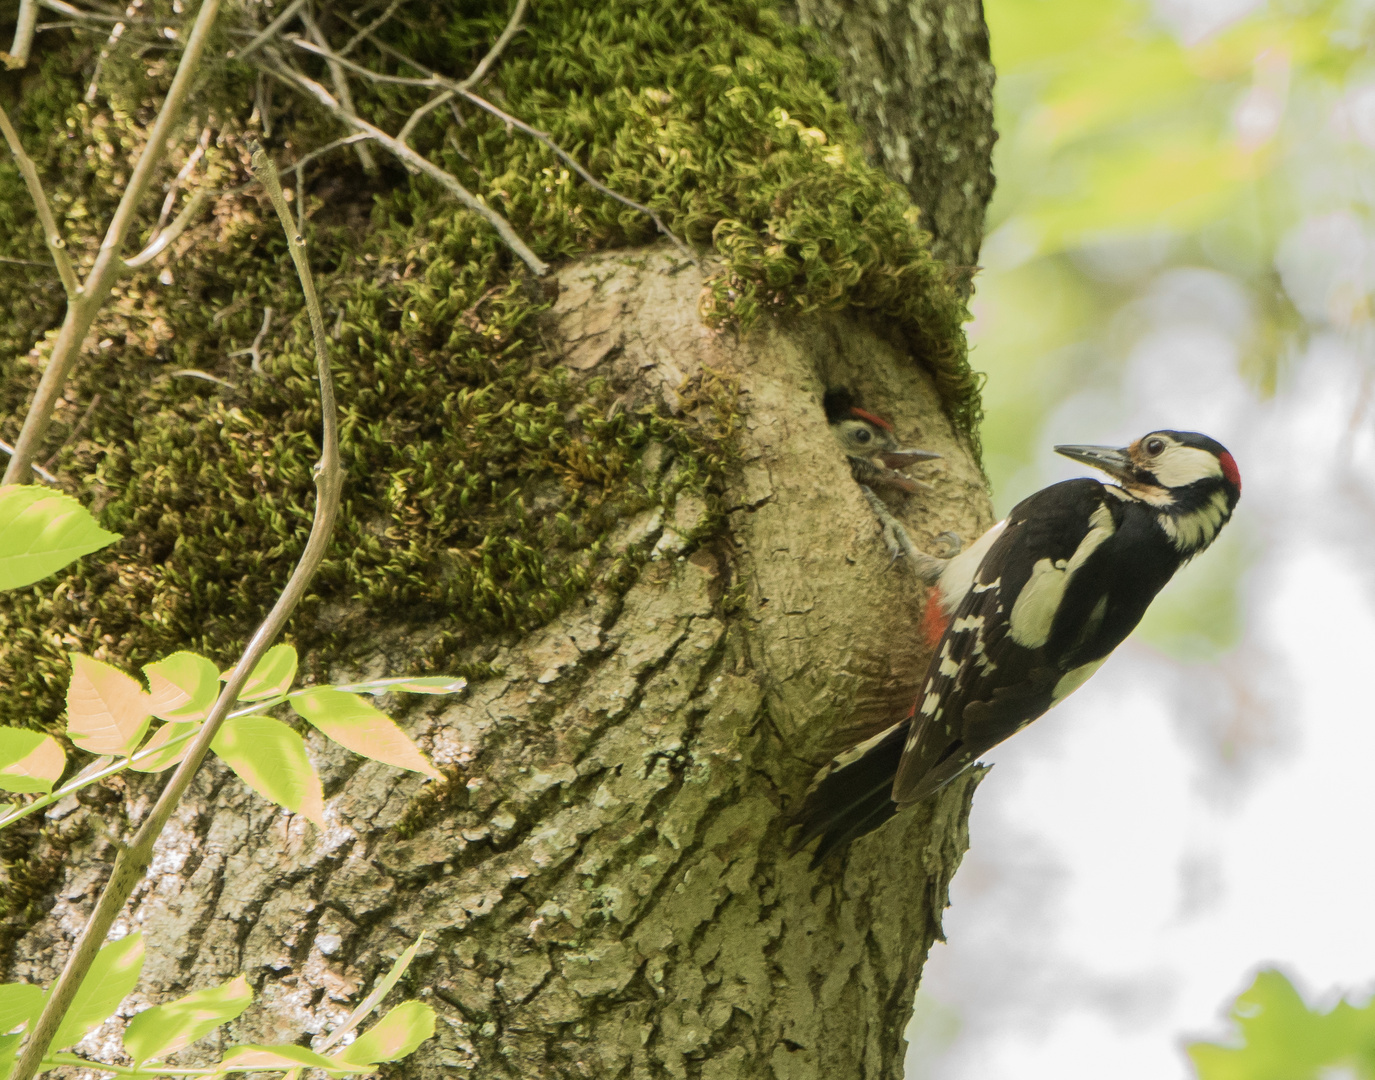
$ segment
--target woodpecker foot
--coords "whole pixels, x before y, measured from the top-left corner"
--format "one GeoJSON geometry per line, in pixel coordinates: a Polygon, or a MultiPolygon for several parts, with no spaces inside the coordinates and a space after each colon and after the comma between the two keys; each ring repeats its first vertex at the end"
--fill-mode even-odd
{"type": "Polygon", "coordinates": [[[950,556],[937,557],[917,548],[906,529],[877,495],[866,485],[859,486],[881,526],[881,537],[891,557],[889,568],[901,558],[907,559],[907,564],[922,581],[931,584],[938,580],[948,559],[958,552],[961,545],[958,537],[948,532],[938,537],[948,549],[953,542],[954,548],[950,556]]]}
{"type": "Polygon", "coordinates": [[[959,536],[951,531],[944,531],[936,537],[934,543],[937,548],[935,557],[944,560],[952,559],[962,551],[963,545],[959,536]]]}

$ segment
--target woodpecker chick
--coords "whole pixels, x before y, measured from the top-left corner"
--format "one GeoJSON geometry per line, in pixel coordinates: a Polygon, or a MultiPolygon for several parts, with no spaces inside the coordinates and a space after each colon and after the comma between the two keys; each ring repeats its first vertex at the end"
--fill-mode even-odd
{"type": "Polygon", "coordinates": [[[946,561],[922,553],[917,570],[935,586],[928,604],[928,632],[936,647],[916,704],[904,719],[840,755],[822,769],[803,802],[797,848],[822,835],[812,866],[842,845],[879,827],[903,807],[930,797],[975,763],[978,757],[1056,705],[1087,680],[1140,621],[1153,598],[1180,567],[1209,546],[1232,515],[1242,488],[1236,461],[1218,442],[1197,432],[1155,431],[1124,448],[1074,445],[1056,446],[1056,452],[1106,472],[1116,484],[1083,477],[1052,485],[1022,501],[966,551],[946,561]]]}
{"type": "Polygon", "coordinates": [[[860,486],[886,488],[909,494],[931,489],[929,485],[905,475],[900,470],[919,462],[940,459],[939,453],[917,449],[906,449],[899,446],[892,424],[884,418],[859,408],[849,390],[838,388],[827,391],[823,399],[823,407],[835,438],[847,456],[853,477],[860,486]]]}

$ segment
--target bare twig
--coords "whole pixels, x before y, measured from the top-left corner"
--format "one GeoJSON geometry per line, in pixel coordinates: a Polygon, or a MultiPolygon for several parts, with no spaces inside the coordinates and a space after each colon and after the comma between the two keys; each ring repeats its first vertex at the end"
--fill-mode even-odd
{"type": "MultiPolygon", "coordinates": [[[[274,309],[270,306],[265,306],[262,324],[250,348],[235,351],[228,354],[230,358],[245,355],[251,355],[251,371],[256,373],[261,371],[261,355],[259,350],[262,341],[270,327],[274,309]]],[[[301,235],[298,227],[297,234],[301,235]]]]}
{"type": "Polygon", "coordinates": [[[563,161],[589,185],[602,194],[648,216],[660,232],[672,242],[685,257],[696,263],[698,257],[675,235],[652,209],[618,193],[596,179],[546,133],[536,129],[468,90],[459,90],[460,96],[541,142],[563,161]]]}
{"type": "Polygon", "coordinates": [[[227,680],[213,709],[139,830],[117,858],[109,880],[30,1033],[9,1080],[33,1080],[50,1043],[108,933],[151,862],[154,845],[199,768],[221,726],[255,666],[278,635],[308,587],[327,550],[342,493],[343,476],[338,447],[337,411],[325,345],[323,322],[305,254],[303,238],[296,235],[274,167],[259,147],[253,154],[254,172],[264,184],[290,241],[291,254],[301,280],[315,340],[322,410],[322,457],[316,468],[317,495],[313,526],[299,562],[273,608],[255,632],[227,680]]]}
{"type": "MultiPolygon", "coordinates": [[[[498,117],[505,123],[539,140],[595,190],[649,217],[660,233],[669,239],[687,259],[698,261],[694,252],[670,230],[657,213],[650,208],[616,192],[599,181],[556,143],[551,136],[518,119],[471,91],[471,87],[484,77],[492,62],[517,30],[525,7],[525,0],[521,1],[501,37],[471,75],[461,81],[456,81],[425,68],[384,43],[371,38],[373,44],[385,53],[426,74],[425,78],[384,75],[334,55],[335,59],[351,70],[376,82],[436,88],[443,91],[413,113],[397,137],[399,142],[406,143],[418,123],[428,112],[458,96],[498,117]]],[[[287,39],[299,47],[327,58],[327,50],[298,38],[292,37],[287,39]]]]}
{"type": "Polygon", "coordinates": [[[371,138],[366,132],[358,132],[333,141],[305,155],[294,163],[294,168],[299,171],[319,157],[343,146],[348,145],[371,138]]]}
{"type": "MultiPolygon", "coordinates": [[[[36,463],[31,463],[31,467],[34,473],[47,482],[55,485],[59,483],[58,479],[50,471],[36,463]]],[[[15,452],[14,447],[0,439],[0,450],[12,457],[15,452]]]]}
{"type": "Polygon", "coordinates": [[[94,103],[97,96],[99,79],[103,68],[103,64],[119,41],[126,28],[126,24],[121,21],[114,24],[106,43],[98,57],[93,72],[92,77],[85,94],[84,100],[89,104],[94,103]]]}
{"type": "Polygon", "coordinates": [[[80,285],[72,263],[67,253],[65,242],[59,231],[49,202],[44,191],[34,163],[24,150],[17,133],[4,110],[0,107],[0,129],[17,163],[37,212],[44,231],[44,237],[69,300],[75,297],[80,291],[80,285]]]}
{"type": "Polygon", "coordinates": [[[266,28],[253,38],[242,50],[232,51],[227,54],[230,58],[244,60],[260,47],[277,36],[280,31],[297,13],[305,4],[308,0],[293,0],[266,28]]]}
{"type": "Polygon", "coordinates": [[[22,68],[27,65],[35,31],[38,5],[37,0],[20,0],[20,4],[13,43],[9,52],[3,55],[5,66],[14,69],[22,68]]]}
{"type": "Polygon", "coordinates": [[[235,384],[197,369],[182,369],[168,373],[170,377],[188,377],[210,382],[236,390],[239,389],[235,384]]]}
{"type": "Polygon", "coordinates": [[[179,238],[208,199],[207,192],[197,192],[179,215],[166,229],[159,233],[136,255],[123,261],[124,268],[133,269],[144,265],[160,254],[179,238]]]}
{"type": "Polygon", "coordinates": [[[74,441],[84,430],[101,400],[101,394],[95,393],[83,414],[61,445],[43,464],[44,469],[51,469],[64,449],[74,441]]]}
{"type": "MultiPolygon", "coordinates": [[[[25,483],[66,380],[79,357],[83,341],[124,264],[119,253],[178,116],[219,9],[220,0],[203,0],[169,91],[109,225],[91,269],[75,298],[69,299],[65,317],[8,466],[0,483],[25,483]]],[[[16,1073],[15,1080],[28,1080],[16,1073]]]]}
{"type": "Polygon", "coordinates": [[[157,238],[158,234],[165,225],[175,204],[177,194],[181,186],[190,176],[196,165],[206,152],[212,129],[207,125],[203,130],[195,148],[170,184],[156,225],[150,238],[150,243],[157,238]]]}
{"type": "Polygon", "coordinates": [[[387,22],[405,0],[392,0],[383,13],[364,28],[358,31],[339,51],[340,57],[345,57],[360,43],[387,22]]]}
{"type": "Polygon", "coordinates": [[[493,210],[467,190],[451,175],[375,126],[344,109],[323,86],[301,73],[282,64],[274,64],[266,69],[287,84],[310,94],[339,118],[357,130],[366,133],[408,166],[434,179],[466,206],[484,218],[497,232],[503,241],[530,269],[537,276],[542,277],[549,271],[548,265],[531,251],[502,215],[493,210]]]}
{"type": "MultiPolygon", "coordinates": [[[[357,115],[357,111],[344,70],[344,64],[329,51],[328,44],[322,32],[313,17],[308,4],[301,12],[301,20],[312,40],[324,50],[335,92],[342,107],[350,114],[357,115]]],[[[371,174],[377,172],[377,164],[366,143],[361,142],[354,147],[365,172],[371,174]]]]}
{"type": "Polygon", "coordinates": [[[92,21],[114,24],[123,21],[119,17],[97,12],[87,11],[76,7],[61,0],[38,0],[39,5],[50,10],[77,20],[92,21]]]}

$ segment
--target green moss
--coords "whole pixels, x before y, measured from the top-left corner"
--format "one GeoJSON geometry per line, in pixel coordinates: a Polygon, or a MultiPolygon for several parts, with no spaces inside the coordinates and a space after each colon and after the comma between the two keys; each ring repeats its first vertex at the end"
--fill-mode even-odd
{"type": "MultiPolygon", "coordinates": [[[[356,602],[364,619],[416,619],[439,630],[427,664],[447,665],[475,640],[529,631],[591,587],[625,588],[645,552],[610,553],[607,538],[616,520],[689,489],[712,498],[727,474],[734,403],[726,383],[697,387],[700,408],[687,419],[613,409],[617,387],[570,379],[541,346],[536,318],[548,301],[486,225],[425,179],[408,176],[380,153],[381,175],[367,178],[348,148],[308,170],[311,252],[332,340],[349,485],[335,546],[289,636],[315,641],[324,603],[356,602]],[[650,443],[667,444],[680,462],[669,484],[639,464],[650,443]]],[[[51,429],[52,469],[125,540],[41,586],[0,599],[0,722],[58,726],[72,648],[133,668],[179,647],[229,660],[285,580],[309,530],[318,425],[309,334],[283,237],[252,192],[219,197],[212,215],[178,243],[178,256],[122,281],[51,429]],[[258,374],[243,353],[258,332],[266,305],[277,312],[258,374]],[[177,373],[208,372],[233,388],[177,373]]],[[[951,415],[972,436],[979,409],[959,327],[965,310],[943,267],[932,259],[903,190],[863,163],[857,134],[833,95],[836,74],[764,0],[538,3],[485,88],[502,106],[550,133],[614,189],[654,207],[677,233],[726,260],[712,293],[713,318],[745,324],[764,315],[859,307],[881,313],[908,335],[915,356],[934,370],[951,415]]],[[[68,227],[74,255],[89,262],[170,68],[162,51],[119,50],[104,66],[96,105],[82,100],[98,38],[45,33],[37,71],[0,86],[68,227]]],[[[505,214],[546,260],[654,240],[652,226],[641,215],[577,182],[542,145],[465,106],[461,124],[440,108],[417,131],[414,144],[505,214]]],[[[0,160],[0,256],[41,264],[0,263],[0,437],[13,440],[63,306],[16,169],[0,160]]],[[[209,64],[164,179],[170,179],[204,126],[213,134],[196,182],[224,190],[245,181],[246,138],[261,132],[257,74],[240,64],[209,64]]],[[[505,22],[484,3],[437,5],[384,31],[387,42],[440,71],[468,71],[505,22]]],[[[270,148],[282,163],[343,133],[333,120],[280,86],[272,91],[270,148]]],[[[392,131],[425,97],[412,87],[354,85],[361,110],[392,131]]],[[[354,57],[380,70],[404,70],[364,43],[354,57]]],[[[151,197],[136,236],[146,238],[158,208],[151,197]]]]}

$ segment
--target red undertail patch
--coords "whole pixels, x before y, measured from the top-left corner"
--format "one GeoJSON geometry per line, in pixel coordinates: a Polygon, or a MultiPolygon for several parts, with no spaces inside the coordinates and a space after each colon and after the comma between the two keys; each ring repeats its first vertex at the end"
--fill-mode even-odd
{"type": "Polygon", "coordinates": [[[935,649],[946,631],[949,621],[942,608],[940,591],[938,587],[933,586],[928,589],[922,624],[922,633],[928,648],[935,649]]]}

